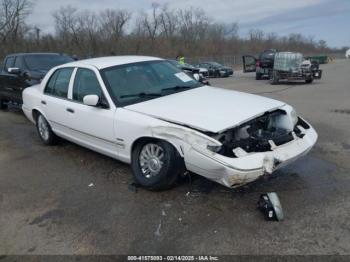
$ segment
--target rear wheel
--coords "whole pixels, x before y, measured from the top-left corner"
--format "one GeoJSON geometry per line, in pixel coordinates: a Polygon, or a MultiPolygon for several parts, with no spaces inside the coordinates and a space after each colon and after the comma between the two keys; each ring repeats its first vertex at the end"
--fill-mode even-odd
{"type": "Polygon", "coordinates": [[[183,160],[172,145],[164,141],[150,141],[150,140],[136,145],[132,153],[132,167],[133,175],[137,183],[149,190],[156,191],[168,189],[174,185],[178,178],[184,171],[184,165],[183,160]]]}
{"type": "Polygon", "coordinates": [[[4,99],[0,99],[0,109],[3,110],[7,109],[8,107],[8,106],[5,100],[4,99]]]}
{"type": "Polygon", "coordinates": [[[273,85],[275,85],[279,83],[279,75],[278,71],[273,71],[270,79],[270,83],[273,85]]]}
{"type": "Polygon", "coordinates": [[[256,73],[256,80],[261,80],[262,76],[260,73],[256,73]]]}
{"type": "Polygon", "coordinates": [[[48,122],[42,114],[39,114],[37,117],[36,121],[36,125],[39,136],[44,144],[47,145],[53,145],[57,144],[58,140],[58,138],[53,132],[48,122]]]}

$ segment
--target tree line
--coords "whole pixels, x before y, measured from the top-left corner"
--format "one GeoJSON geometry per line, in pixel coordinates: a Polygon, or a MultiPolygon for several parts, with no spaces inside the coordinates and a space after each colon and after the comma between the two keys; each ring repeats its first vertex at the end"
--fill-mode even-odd
{"type": "Polygon", "coordinates": [[[312,37],[306,37],[300,34],[292,34],[282,37],[275,33],[266,33],[258,29],[251,29],[247,38],[239,37],[239,27],[238,23],[225,24],[216,22],[201,9],[192,8],[178,9],[169,9],[166,5],[152,4],[152,12],[133,14],[127,10],[107,9],[99,12],[86,10],[80,10],[71,6],[65,6],[55,11],[52,15],[55,31],[51,33],[42,33],[42,30],[27,23],[27,19],[35,6],[30,0],[0,0],[0,58],[9,53],[18,52],[36,52],[41,51],[65,53],[83,58],[110,55],[122,55],[126,54],[149,55],[164,57],[174,57],[181,55],[188,57],[210,57],[229,56],[245,54],[257,54],[265,49],[274,48],[281,50],[298,51],[306,54],[327,53],[338,51],[328,47],[324,40],[317,41],[312,37]]]}

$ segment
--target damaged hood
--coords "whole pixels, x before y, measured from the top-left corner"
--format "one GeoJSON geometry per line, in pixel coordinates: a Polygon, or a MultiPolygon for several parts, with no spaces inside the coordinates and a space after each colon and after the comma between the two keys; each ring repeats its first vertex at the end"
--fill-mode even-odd
{"type": "Polygon", "coordinates": [[[207,131],[215,133],[221,132],[239,125],[269,111],[282,107],[284,103],[271,99],[263,97],[235,91],[231,90],[207,86],[198,88],[170,95],[140,103],[125,107],[125,109],[140,113],[170,122],[191,127],[203,131],[207,131]]]}

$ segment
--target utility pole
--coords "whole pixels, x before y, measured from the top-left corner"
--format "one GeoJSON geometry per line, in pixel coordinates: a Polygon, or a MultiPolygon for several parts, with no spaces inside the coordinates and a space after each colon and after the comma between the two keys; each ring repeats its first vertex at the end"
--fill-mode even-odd
{"type": "Polygon", "coordinates": [[[36,35],[36,40],[39,44],[40,39],[40,35],[41,29],[37,27],[34,28],[36,35]]]}

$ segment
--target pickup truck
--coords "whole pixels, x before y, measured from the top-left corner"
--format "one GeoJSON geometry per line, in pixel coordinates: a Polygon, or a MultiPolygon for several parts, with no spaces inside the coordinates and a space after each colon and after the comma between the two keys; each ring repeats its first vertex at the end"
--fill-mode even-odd
{"type": "Polygon", "coordinates": [[[19,53],[6,56],[0,70],[0,109],[6,109],[9,102],[18,104],[22,104],[22,92],[27,87],[40,83],[47,72],[53,67],[73,61],[73,58],[66,55],[55,53],[19,53]]]}
{"type": "Polygon", "coordinates": [[[244,73],[252,72],[256,72],[256,80],[260,80],[263,78],[270,78],[273,70],[275,55],[278,51],[275,49],[267,49],[269,50],[264,50],[259,56],[258,58],[254,57],[255,56],[247,55],[243,56],[243,69],[244,73]]]}

